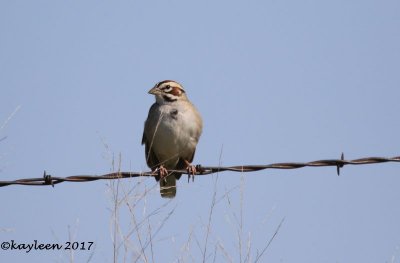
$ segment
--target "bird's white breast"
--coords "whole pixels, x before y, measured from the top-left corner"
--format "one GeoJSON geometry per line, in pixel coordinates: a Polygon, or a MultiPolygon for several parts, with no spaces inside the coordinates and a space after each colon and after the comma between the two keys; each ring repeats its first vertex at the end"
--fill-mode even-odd
{"type": "Polygon", "coordinates": [[[179,158],[190,159],[194,152],[201,133],[202,127],[201,118],[197,110],[184,104],[173,105],[165,104],[159,107],[156,114],[157,123],[154,132],[152,130],[151,134],[154,134],[152,146],[154,152],[157,156],[160,162],[164,164],[167,168],[174,169],[179,160],[179,158]]]}

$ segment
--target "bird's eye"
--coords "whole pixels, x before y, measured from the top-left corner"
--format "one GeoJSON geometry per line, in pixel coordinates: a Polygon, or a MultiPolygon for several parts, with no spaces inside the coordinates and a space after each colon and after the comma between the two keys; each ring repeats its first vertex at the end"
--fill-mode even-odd
{"type": "Polygon", "coordinates": [[[173,88],[169,85],[167,85],[163,88],[164,92],[169,93],[172,89],[173,88]]]}

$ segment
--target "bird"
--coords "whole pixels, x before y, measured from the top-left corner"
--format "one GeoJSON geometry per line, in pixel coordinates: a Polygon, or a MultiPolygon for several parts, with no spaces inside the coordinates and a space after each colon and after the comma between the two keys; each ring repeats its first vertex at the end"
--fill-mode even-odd
{"type": "Polygon", "coordinates": [[[181,173],[171,172],[167,170],[178,170],[187,169],[189,177],[195,175],[196,171],[196,167],[191,164],[193,160],[198,142],[202,132],[203,124],[202,117],[194,105],[190,102],[182,85],[175,81],[171,80],[165,80],[158,83],[147,92],[155,96],[155,102],[150,108],[144,127],[142,142],[145,146],[145,154],[146,162],[150,169],[157,172],[156,180],[159,181],[161,198],[174,198],[176,195],[176,180],[181,178],[181,173]]]}

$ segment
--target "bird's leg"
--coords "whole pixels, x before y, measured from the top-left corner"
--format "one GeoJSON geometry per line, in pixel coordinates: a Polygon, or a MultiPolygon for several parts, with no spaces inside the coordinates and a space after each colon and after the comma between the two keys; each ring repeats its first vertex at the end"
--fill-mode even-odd
{"type": "Polygon", "coordinates": [[[159,178],[165,180],[166,182],[166,177],[168,174],[168,170],[162,165],[161,165],[155,170],[158,172],[158,176],[159,178]]]}
{"type": "Polygon", "coordinates": [[[196,173],[197,173],[196,167],[190,163],[186,160],[184,160],[184,161],[187,166],[187,169],[186,167],[188,174],[188,183],[190,179],[190,177],[192,177],[192,182],[194,182],[194,178],[196,173]]]}

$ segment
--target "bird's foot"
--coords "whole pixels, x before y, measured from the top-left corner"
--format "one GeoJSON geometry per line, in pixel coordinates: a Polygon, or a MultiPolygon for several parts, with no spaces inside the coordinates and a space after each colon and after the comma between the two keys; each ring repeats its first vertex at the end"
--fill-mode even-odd
{"type": "Polygon", "coordinates": [[[162,179],[166,181],[166,178],[168,174],[168,170],[162,165],[160,165],[156,170],[156,171],[158,174],[158,179],[162,179]]]}
{"type": "Polygon", "coordinates": [[[185,159],[185,162],[187,166],[187,169],[186,167],[188,174],[188,183],[190,180],[190,178],[192,178],[192,182],[194,182],[194,178],[197,172],[196,166],[195,166],[191,164],[187,161],[185,159]]]}

